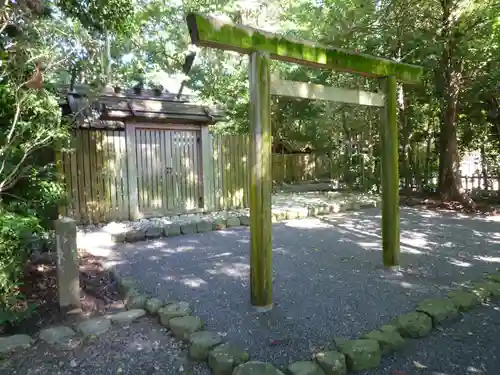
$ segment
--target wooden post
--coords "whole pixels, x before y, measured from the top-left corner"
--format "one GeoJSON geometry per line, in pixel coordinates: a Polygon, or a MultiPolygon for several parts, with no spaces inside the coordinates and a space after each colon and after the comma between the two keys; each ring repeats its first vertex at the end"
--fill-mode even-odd
{"type": "Polygon", "coordinates": [[[250,91],[250,152],[249,158],[250,188],[250,261],[251,296],[251,303],[259,311],[267,311],[272,309],[272,228],[271,195],[272,191],[271,172],[271,130],[270,85],[270,58],[268,54],[260,52],[251,52],[250,57],[249,71],[250,91]]]}
{"type": "Polygon", "coordinates": [[[127,123],[125,127],[126,146],[127,164],[127,178],[129,197],[128,195],[129,205],[129,216],[130,220],[137,220],[141,218],[141,215],[139,211],[139,194],[137,182],[136,140],[135,133],[136,129],[134,124],[127,123]]]}
{"type": "Polygon", "coordinates": [[[214,186],[213,160],[211,139],[208,126],[202,126],[201,131],[201,147],[202,169],[202,181],[203,191],[204,211],[211,211],[215,209],[215,205],[214,201],[215,197],[214,186]]]}
{"type": "Polygon", "coordinates": [[[399,218],[399,182],[398,159],[398,137],[397,114],[397,82],[395,76],[383,77],[383,87],[386,99],[383,120],[381,126],[381,143],[382,155],[381,159],[382,203],[382,236],[383,258],[384,266],[389,267],[399,266],[400,239],[399,218]]]}
{"type": "Polygon", "coordinates": [[[58,290],[59,302],[61,309],[65,310],[71,308],[80,307],[80,292],[79,269],[79,263],[77,251],[76,232],[76,222],[72,219],[64,217],[55,221],[56,246],[57,250],[57,268],[58,290]]]}

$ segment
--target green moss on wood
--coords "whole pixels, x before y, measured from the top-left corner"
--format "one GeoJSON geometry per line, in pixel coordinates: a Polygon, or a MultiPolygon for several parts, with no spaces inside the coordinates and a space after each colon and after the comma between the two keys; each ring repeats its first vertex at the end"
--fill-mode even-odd
{"type": "Polygon", "coordinates": [[[197,45],[236,51],[243,53],[249,53],[257,50],[269,53],[274,59],[327,68],[377,77],[394,76],[399,80],[408,83],[420,83],[423,76],[423,67],[399,63],[393,61],[342,49],[322,46],[313,42],[291,40],[280,35],[268,33],[260,30],[221,21],[211,17],[190,13],[187,18],[188,26],[190,30],[192,42],[197,45]]]}

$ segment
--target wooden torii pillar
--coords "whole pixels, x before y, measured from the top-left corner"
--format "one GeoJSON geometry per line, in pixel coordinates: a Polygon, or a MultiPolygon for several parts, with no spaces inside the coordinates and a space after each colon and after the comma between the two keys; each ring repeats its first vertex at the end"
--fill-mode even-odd
{"type": "Polygon", "coordinates": [[[416,84],[422,81],[423,68],[341,49],[322,46],[316,43],[292,40],[280,35],[224,21],[195,13],[191,13],[186,17],[192,43],[196,45],[248,54],[250,58],[249,78],[250,82],[250,128],[251,132],[250,153],[250,210],[251,226],[250,253],[251,303],[259,311],[265,311],[272,308],[272,268],[271,169],[271,137],[270,100],[271,94],[270,59],[275,59],[315,67],[353,73],[381,79],[384,96],[384,119],[381,126],[382,170],[382,232],[383,264],[388,267],[399,266],[399,181],[398,158],[397,95],[397,80],[409,84],[416,84]]]}

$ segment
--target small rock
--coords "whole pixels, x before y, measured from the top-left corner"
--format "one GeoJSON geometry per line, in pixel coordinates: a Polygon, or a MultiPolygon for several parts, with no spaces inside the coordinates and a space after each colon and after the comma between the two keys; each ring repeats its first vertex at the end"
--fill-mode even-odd
{"type": "Polygon", "coordinates": [[[119,232],[117,233],[111,233],[110,236],[113,243],[122,243],[126,241],[126,232],[119,232]]]}
{"type": "Polygon", "coordinates": [[[492,296],[496,297],[500,295],[500,283],[492,282],[478,282],[471,284],[470,288],[473,293],[480,298],[481,302],[492,296]]]}
{"type": "Polygon", "coordinates": [[[460,311],[466,311],[470,310],[479,305],[481,302],[478,296],[472,293],[467,292],[458,290],[460,291],[452,291],[447,294],[450,299],[460,311]]]}
{"type": "Polygon", "coordinates": [[[185,302],[178,302],[176,303],[170,304],[158,310],[158,314],[160,318],[160,321],[164,326],[169,327],[169,323],[170,319],[177,317],[181,317],[186,316],[191,314],[191,309],[189,303],[185,302]]]}
{"type": "Polygon", "coordinates": [[[197,223],[197,231],[198,233],[202,233],[212,231],[212,222],[211,222],[207,220],[201,220],[201,221],[197,223]]]}
{"type": "Polygon", "coordinates": [[[180,224],[172,223],[164,226],[164,234],[166,237],[170,237],[177,236],[181,235],[181,228],[180,224]]]}
{"type": "Polygon", "coordinates": [[[228,228],[232,227],[236,227],[240,226],[240,220],[238,217],[234,216],[229,216],[227,219],[226,224],[228,228]]]}
{"type": "Polygon", "coordinates": [[[417,306],[416,311],[420,312],[425,313],[431,317],[434,326],[438,325],[443,322],[447,320],[456,319],[459,315],[458,309],[450,299],[444,298],[442,299],[429,299],[424,301],[417,306]]]}
{"type": "Polygon", "coordinates": [[[132,295],[128,297],[126,303],[126,307],[128,310],[137,309],[144,309],[147,299],[148,298],[144,295],[139,294],[135,295],[132,295]]]}
{"type": "Polygon", "coordinates": [[[344,354],[346,358],[346,362],[348,370],[353,372],[367,370],[379,366],[381,359],[381,350],[377,341],[368,339],[361,339],[357,340],[348,340],[341,343],[338,348],[340,352],[344,354]]]}
{"type": "Polygon", "coordinates": [[[163,307],[164,304],[163,301],[157,298],[151,298],[147,300],[145,304],[145,308],[148,313],[152,315],[156,315],[159,309],[163,307]]]}
{"type": "Polygon", "coordinates": [[[117,275],[115,275],[119,292],[124,296],[127,296],[131,290],[135,290],[136,288],[137,283],[135,279],[131,278],[122,278],[117,275]]]}
{"type": "Polygon", "coordinates": [[[81,333],[85,337],[93,335],[94,336],[98,336],[108,331],[111,325],[110,320],[105,318],[99,317],[101,318],[96,318],[92,319],[82,322],[77,325],[77,331],[81,333]]]}
{"type": "Polygon", "coordinates": [[[197,233],[197,223],[186,223],[181,225],[181,233],[184,235],[192,234],[197,233]]]}
{"type": "Polygon", "coordinates": [[[320,368],[318,364],[310,361],[300,361],[291,364],[288,366],[287,371],[290,375],[325,375],[325,372],[320,368]]]}
{"type": "Polygon", "coordinates": [[[169,327],[172,332],[176,338],[184,340],[188,340],[191,333],[201,330],[203,327],[203,323],[201,319],[195,316],[186,315],[188,316],[176,317],[169,320],[169,327]]]}
{"type": "Polygon", "coordinates": [[[121,312],[111,316],[110,319],[112,322],[117,323],[124,324],[128,324],[135,320],[136,320],[146,315],[146,311],[142,309],[132,309],[130,310],[121,312]]]}
{"type": "Polygon", "coordinates": [[[428,335],[432,329],[432,320],[427,314],[418,312],[411,312],[396,317],[393,324],[398,330],[402,337],[406,337],[415,338],[423,337],[428,335]]]}
{"type": "Polygon", "coordinates": [[[250,217],[247,215],[241,215],[243,216],[239,216],[239,220],[241,225],[244,226],[250,226],[250,217]]]}
{"type": "Polygon", "coordinates": [[[275,368],[272,364],[256,361],[251,361],[237,366],[234,371],[232,375],[285,375],[281,371],[275,368]]]}
{"type": "Polygon", "coordinates": [[[76,334],[74,330],[69,327],[65,326],[59,326],[55,327],[48,328],[41,330],[39,334],[39,338],[43,341],[49,344],[55,344],[59,345],[66,346],[70,344],[71,340],[76,334]]]}
{"type": "Polygon", "coordinates": [[[157,238],[163,236],[164,232],[163,228],[158,224],[153,224],[147,228],[145,233],[145,237],[148,238],[157,238]]]}
{"type": "Polygon", "coordinates": [[[212,349],[216,346],[222,343],[222,337],[216,333],[205,331],[193,332],[189,337],[190,346],[189,349],[189,355],[191,359],[196,360],[203,361],[207,359],[210,351],[212,349]]]}
{"type": "Polygon", "coordinates": [[[29,348],[33,341],[30,336],[26,335],[19,334],[5,337],[0,337],[0,354],[7,354],[14,351],[21,349],[29,348]]]}
{"type": "Polygon", "coordinates": [[[134,228],[126,232],[126,242],[132,243],[134,242],[143,241],[145,238],[145,230],[140,228],[134,228]]]}
{"type": "Polygon", "coordinates": [[[344,354],[337,351],[328,351],[316,354],[315,358],[318,364],[326,375],[346,375],[347,373],[346,360],[344,354]]]}
{"type": "Polygon", "coordinates": [[[365,335],[363,338],[370,339],[377,341],[382,351],[382,354],[385,355],[389,354],[403,347],[404,343],[405,343],[403,337],[399,333],[396,327],[389,325],[384,325],[379,330],[375,330],[365,335]]]}
{"type": "Polygon", "coordinates": [[[248,353],[228,343],[226,343],[217,346],[210,351],[208,358],[208,364],[212,371],[213,375],[231,375],[235,367],[248,361],[249,357],[248,353]]]}
{"type": "Polygon", "coordinates": [[[486,277],[485,278],[494,282],[499,283],[500,283],[500,274],[488,274],[484,276],[486,277]]]}
{"type": "Polygon", "coordinates": [[[226,228],[226,220],[222,218],[216,218],[213,222],[213,230],[222,230],[226,228]]]}

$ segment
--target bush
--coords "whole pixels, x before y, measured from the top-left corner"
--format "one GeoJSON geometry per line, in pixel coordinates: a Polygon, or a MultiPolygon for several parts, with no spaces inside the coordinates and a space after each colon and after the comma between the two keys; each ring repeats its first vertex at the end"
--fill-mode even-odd
{"type": "Polygon", "coordinates": [[[29,245],[32,240],[33,236],[41,233],[41,227],[37,218],[33,216],[27,216],[7,211],[7,210],[0,208],[0,324],[17,319],[17,313],[23,313],[15,310],[16,306],[21,298],[20,291],[21,282],[25,265],[30,255],[29,245]]]}

